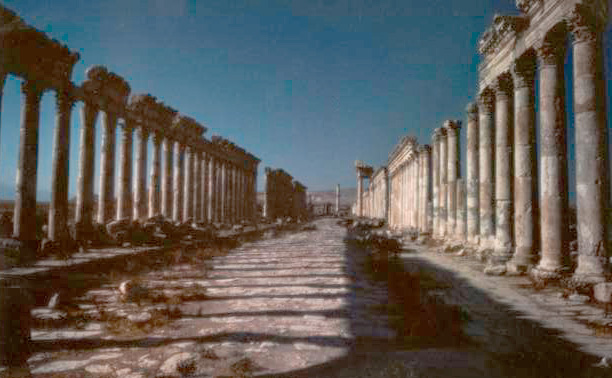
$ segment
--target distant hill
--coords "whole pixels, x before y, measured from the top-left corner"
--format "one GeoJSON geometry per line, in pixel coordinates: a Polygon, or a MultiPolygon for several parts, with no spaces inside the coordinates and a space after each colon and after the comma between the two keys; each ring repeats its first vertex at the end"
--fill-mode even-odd
{"type": "MultiPolygon", "coordinates": [[[[315,204],[319,204],[328,203],[335,204],[335,188],[334,190],[322,191],[308,191],[309,198],[311,202],[315,204]]],[[[356,188],[348,188],[340,190],[340,206],[351,206],[355,202],[356,196],[356,188]]],[[[263,192],[257,192],[257,200],[259,204],[263,204],[264,198],[263,192]]]]}

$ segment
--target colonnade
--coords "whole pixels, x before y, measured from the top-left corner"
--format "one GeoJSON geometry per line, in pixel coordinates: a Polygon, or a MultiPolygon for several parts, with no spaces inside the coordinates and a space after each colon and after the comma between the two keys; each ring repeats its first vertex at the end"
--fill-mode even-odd
{"type": "Polygon", "coordinates": [[[264,200],[263,217],[270,220],[274,220],[278,218],[291,218],[294,220],[305,220],[308,216],[307,187],[298,181],[292,179],[294,178],[282,169],[272,169],[266,166],[265,171],[265,183],[264,200]]]}
{"type": "Polygon", "coordinates": [[[23,245],[23,250],[30,252],[36,244],[36,202],[40,104],[43,92],[51,90],[56,92],[56,122],[54,130],[49,217],[46,237],[53,242],[61,242],[70,238],[68,201],[70,130],[72,107],[78,101],[82,102],[74,238],[89,239],[96,228],[95,223],[105,225],[116,220],[142,221],[160,215],[181,223],[199,224],[216,222],[231,223],[256,219],[256,175],[259,159],[231,142],[219,137],[208,140],[203,136],[206,128],[190,117],[185,116],[148,94],[130,96],[130,86],[123,78],[101,66],[93,66],[87,70],[85,82],[80,86],[74,85],[69,77],[80,56],[38,30],[28,26],[13,12],[0,6],[3,20],[2,40],[3,44],[0,65],[0,100],[5,77],[10,74],[22,78],[22,106],[13,229],[13,238],[23,245]],[[99,157],[100,177],[94,178],[96,121],[101,117],[102,135],[99,157]],[[153,142],[150,182],[147,188],[147,147],[151,138],[153,142]],[[121,133],[119,146],[115,146],[117,127],[121,133]],[[93,193],[96,183],[99,189],[97,201],[93,193]],[[115,161],[118,157],[119,169],[115,175],[115,161]]]}
{"type": "Polygon", "coordinates": [[[364,207],[362,216],[370,218],[385,219],[387,218],[388,206],[388,173],[386,167],[379,167],[375,172],[371,174],[367,190],[363,192],[363,198],[362,202],[364,207]]]}
{"type": "Polygon", "coordinates": [[[434,239],[487,252],[488,259],[487,270],[493,274],[530,272],[536,278],[548,280],[571,274],[575,283],[586,284],[604,281],[609,271],[606,213],[609,209],[609,175],[607,115],[605,101],[602,36],[608,22],[606,1],[592,0],[517,0],[520,16],[497,16],[478,44],[482,59],[479,69],[479,100],[467,106],[466,179],[461,176],[459,136],[462,122],[449,120],[433,132],[431,162],[427,153],[419,148],[414,138],[404,137],[389,156],[390,187],[390,213],[388,219],[390,227],[400,230],[410,229],[427,234],[431,232],[434,239]],[[567,130],[565,88],[573,84],[573,120],[575,136],[576,187],[571,189],[576,193],[577,227],[577,257],[574,270],[570,272],[569,233],[567,130]],[[564,62],[568,53],[572,53],[571,83],[565,81],[564,62]],[[567,41],[571,39],[571,51],[566,51],[567,41]],[[539,87],[538,98],[535,91],[536,79],[539,87]],[[536,133],[540,133],[537,147],[536,133]]]}

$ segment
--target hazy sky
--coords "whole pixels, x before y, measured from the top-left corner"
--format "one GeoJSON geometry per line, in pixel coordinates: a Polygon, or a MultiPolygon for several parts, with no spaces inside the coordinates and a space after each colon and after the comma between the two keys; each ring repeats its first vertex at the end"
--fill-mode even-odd
{"type": "MultiPolygon", "coordinates": [[[[516,12],[513,0],[358,0],[253,1],[123,0],[86,1],[78,0],[9,0],[2,3],[17,12],[25,21],[66,44],[82,56],[74,68],[73,82],[81,84],[87,66],[100,64],[124,77],[130,84],[133,93],[150,93],[167,104],[207,125],[208,135],[221,134],[261,158],[259,185],[263,184],[263,166],[281,167],[312,190],[331,189],[338,183],[344,187],[355,187],[354,159],[360,159],[377,166],[385,163],[389,152],[404,134],[416,135],[420,143],[431,143],[431,132],[446,119],[465,119],[465,105],[475,98],[477,90],[477,41],[496,13],[516,12]]],[[[19,80],[12,78],[6,82],[2,107],[0,141],[0,199],[13,196],[17,155],[20,103],[19,80]]],[[[54,93],[48,92],[43,99],[40,136],[38,186],[41,199],[47,199],[50,185],[52,131],[54,124],[54,93]]],[[[75,194],[81,103],[74,107],[72,125],[70,196],[75,194]]],[[[606,70],[611,71],[611,51],[609,39],[606,43],[606,70]]],[[[100,130],[98,126],[96,153],[99,154],[100,130]]]]}

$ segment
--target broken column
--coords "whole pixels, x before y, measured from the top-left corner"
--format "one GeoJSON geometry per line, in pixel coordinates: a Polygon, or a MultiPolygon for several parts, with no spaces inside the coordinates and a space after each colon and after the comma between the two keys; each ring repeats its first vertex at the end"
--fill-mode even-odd
{"type": "Polygon", "coordinates": [[[507,264],[508,270],[513,273],[525,273],[535,262],[535,220],[537,216],[537,176],[535,166],[536,162],[535,133],[535,117],[534,78],[536,66],[533,56],[529,55],[518,59],[514,64],[512,69],[514,86],[514,233],[515,244],[513,257],[507,264]]]}
{"type": "Polygon", "coordinates": [[[568,21],[573,37],[572,49],[573,63],[573,83],[575,135],[577,231],[578,235],[578,263],[572,279],[579,283],[592,283],[605,281],[610,269],[608,260],[606,211],[608,210],[609,200],[608,129],[607,123],[603,49],[602,45],[603,33],[607,25],[607,8],[598,1],[575,4],[571,12],[568,21]]]}

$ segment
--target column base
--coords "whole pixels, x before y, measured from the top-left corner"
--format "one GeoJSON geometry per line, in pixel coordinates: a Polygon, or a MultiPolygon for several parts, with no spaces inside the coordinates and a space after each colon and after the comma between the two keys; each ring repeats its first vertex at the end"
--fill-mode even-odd
{"type": "Polygon", "coordinates": [[[520,275],[527,274],[531,268],[532,269],[535,264],[535,256],[531,253],[532,249],[531,247],[515,247],[513,256],[507,264],[508,272],[510,274],[516,275],[520,275]]]}
{"type": "Polygon", "coordinates": [[[544,267],[540,266],[536,266],[528,272],[529,276],[535,280],[540,282],[544,282],[544,283],[552,281],[557,281],[565,277],[569,273],[569,269],[565,268],[558,268],[548,269],[544,267]]]}

